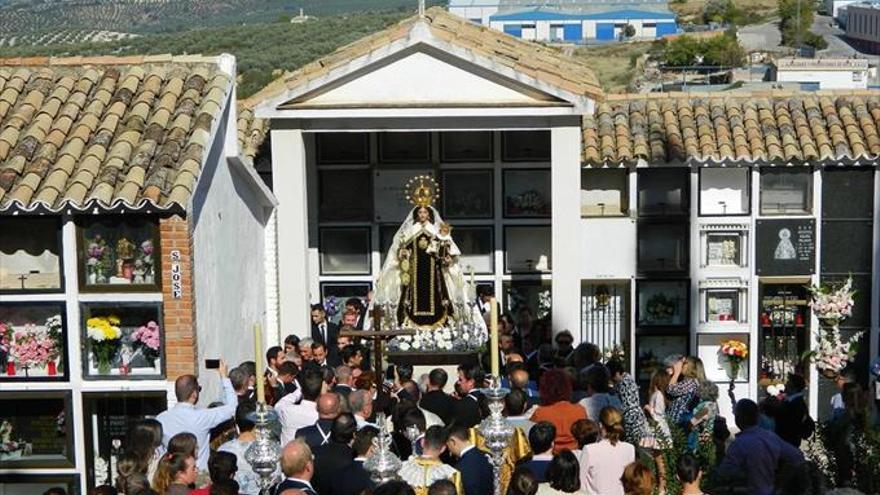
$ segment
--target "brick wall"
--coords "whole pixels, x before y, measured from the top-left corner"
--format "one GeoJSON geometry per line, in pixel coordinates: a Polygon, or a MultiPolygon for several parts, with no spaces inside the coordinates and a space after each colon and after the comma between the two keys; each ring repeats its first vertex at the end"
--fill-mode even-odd
{"type": "Polygon", "coordinates": [[[187,220],[178,215],[160,220],[162,283],[163,294],[166,364],[167,380],[172,381],[182,374],[197,374],[197,350],[195,330],[195,307],[193,297],[192,272],[192,241],[187,220]],[[179,251],[179,266],[181,275],[180,286],[181,298],[175,298],[173,291],[175,285],[172,280],[172,251],[179,251]]]}

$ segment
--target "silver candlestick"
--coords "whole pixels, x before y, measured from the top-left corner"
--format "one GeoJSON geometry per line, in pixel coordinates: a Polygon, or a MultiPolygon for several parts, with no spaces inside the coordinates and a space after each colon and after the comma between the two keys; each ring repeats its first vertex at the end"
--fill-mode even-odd
{"type": "Polygon", "coordinates": [[[387,429],[387,423],[384,413],[378,413],[376,421],[379,427],[379,435],[373,439],[373,445],[376,451],[364,462],[364,469],[371,473],[371,479],[378,484],[398,479],[398,472],[401,467],[401,461],[391,450],[392,439],[387,429]]]}
{"type": "Polygon", "coordinates": [[[500,377],[488,376],[491,387],[482,389],[481,392],[487,400],[490,415],[480,423],[479,430],[483,437],[486,448],[490,451],[494,477],[494,495],[501,495],[501,472],[507,447],[515,431],[513,426],[509,424],[503,415],[504,399],[510,390],[500,386],[500,377]]]}
{"type": "Polygon", "coordinates": [[[264,403],[257,403],[256,411],[248,416],[255,424],[255,439],[247,449],[245,453],[245,460],[250,464],[251,469],[259,476],[260,494],[268,494],[270,488],[276,481],[277,466],[281,453],[279,442],[274,439],[271,429],[271,425],[278,420],[277,413],[264,403]]]}
{"type": "Polygon", "coordinates": [[[417,457],[416,452],[417,440],[421,434],[421,433],[417,425],[410,425],[405,428],[404,435],[411,443],[411,457],[417,457]]]}

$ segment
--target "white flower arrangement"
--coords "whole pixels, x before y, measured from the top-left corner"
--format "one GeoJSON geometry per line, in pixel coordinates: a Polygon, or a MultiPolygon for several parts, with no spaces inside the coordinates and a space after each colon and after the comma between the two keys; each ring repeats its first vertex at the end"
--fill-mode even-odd
{"type": "Polygon", "coordinates": [[[827,378],[832,378],[839,374],[848,364],[854,360],[858,349],[858,342],[865,332],[858,332],[849,339],[844,339],[841,334],[839,326],[841,322],[852,315],[855,292],[852,287],[853,283],[852,277],[848,277],[844,285],[834,288],[827,284],[809,287],[812,297],[810,305],[814,314],[827,328],[817,333],[818,345],[808,353],[810,360],[827,378]]]}
{"type": "Polygon", "coordinates": [[[824,439],[824,427],[822,423],[817,423],[815,429],[812,434],[806,441],[803,451],[805,459],[813,463],[827,480],[834,480],[836,471],[836,461],[832,452],[827,449],[824,439]]]}
{"type": "Polygon", "coordinates": [[[436,329],[418,330],[414,335],[397,337],[389,342],[388,346],[390,351],[409,352],[465,352],[474,351],[482,347],[488,338],[486,331],[475,325],[464,325],[459,328],[441,327],[436,329]]]}
{"type": "Polygon", "coordinates": [[[107,462],[100,456],[96,455],[94,461],[94,466],[95,486],[101,486],[107,484],[108,476],[108,471],[109,467],[107,462]]]}
{"type": "Polygon", "coordinates": [[[832,326],[836,325],[852,315],[852,311],[854,304],[854,296],[856,292],[852,288],[853,282],[852,277],[848,277],[845,283],[841,286],[835,289],[826,284],[821,286],[811,286],[809,289],[812,295],[812,299],[810,305],[814,314],[821,320],[832,326]]]}

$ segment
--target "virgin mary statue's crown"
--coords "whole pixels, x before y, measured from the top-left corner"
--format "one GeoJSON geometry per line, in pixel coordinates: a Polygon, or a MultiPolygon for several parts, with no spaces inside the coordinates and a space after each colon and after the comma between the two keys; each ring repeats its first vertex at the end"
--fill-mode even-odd
{"type": "Polygon", "coordinates": [[[410,179],[405,186],[405,192],[407,200],[413,205],[421,207],[429,207],[439,196],[439,187],[432,177],[428,175],[419,175],[410,179]]]}

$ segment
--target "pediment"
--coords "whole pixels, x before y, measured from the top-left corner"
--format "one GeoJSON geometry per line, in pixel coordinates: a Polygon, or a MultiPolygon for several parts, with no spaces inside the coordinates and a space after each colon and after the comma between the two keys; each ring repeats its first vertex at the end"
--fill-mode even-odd
{"type": "Polygon", "coordinates": [[[344,74],[281,104],[278,109],[383,108],[420,108],[431,107],[442,108],[471,107],[517,107],[572,106],[570,102],[517,80],[512,79],[474,63],[425,44],[418,44],[344,74]]]}

